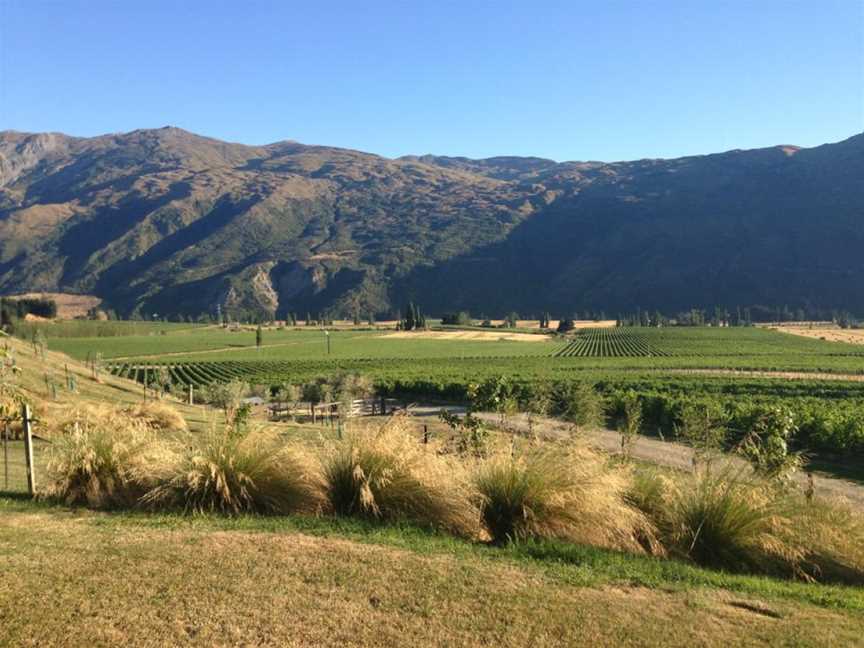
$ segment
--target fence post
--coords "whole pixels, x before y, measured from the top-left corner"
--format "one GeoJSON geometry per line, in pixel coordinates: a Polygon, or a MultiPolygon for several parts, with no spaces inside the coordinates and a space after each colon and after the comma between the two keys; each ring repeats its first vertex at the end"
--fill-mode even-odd
{"type": "Polygon", "coordinates": [[[25,403],[22,407],[22,420],[24,436],[26,461],[26,467],[28,491],[31,496],[35,494],[35,476],[33,456],[32,424],[30,406],[25,403]]]}
{"type": "Polygon", "coordinates": [[[4,459],[4,488],[8,491],[9,473],[8,450],[9,422],[5,420],[4,425],[3,443],[4,459]]]}
{"type": "Polygon", "coordinates": [[[193,391],[194,387],[190,382],[189,386],[188,395],[189,401],[189,405],[193,405],[194,403],[193,391]]]}

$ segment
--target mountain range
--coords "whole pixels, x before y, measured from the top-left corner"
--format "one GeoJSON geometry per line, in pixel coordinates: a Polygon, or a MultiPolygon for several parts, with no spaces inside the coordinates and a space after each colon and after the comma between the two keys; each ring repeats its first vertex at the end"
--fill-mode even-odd
{"type": "Polygon", "coordinates": [[[562,162],[530,157],[463,158],[428,155],[391,159],[357,151],[285,141],[259,147],[228,143],[169,127],[87,138],[51,133],[0,132],[0,294],[43,291],[94,294],[123,316],[148,313],[191,316],[209,312],[267,313],[392,314],[410,298],[432,315],[464,309],[479,314],[604,311],[609,314],[641,308],[672,313],[694,307],[755,306],[864,311],[864,134],[813,148],[783,146],[670,159],[648,159],[626,162],[562,162]]]}

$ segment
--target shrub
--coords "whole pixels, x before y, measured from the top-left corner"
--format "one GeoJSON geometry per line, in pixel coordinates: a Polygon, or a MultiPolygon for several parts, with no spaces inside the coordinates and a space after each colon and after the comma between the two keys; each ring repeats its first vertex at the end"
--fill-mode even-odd
{"type": "Polygon", "coordinates": [[[297,450],[287,448],[275,433],[262,430],[241,430],[231,425],[219,428],[214,427],[203,433],[182,435],[164,444],[161,458],[152,467],[154,485],[140,500],[145,507],[181,509],[188,512],[216,512],[229,515],[247,513],[278,514],[319,511],[323,503],[321,481],[313,462],[297,450]]]}
{"type": "Polygon", "coordinates": [[[471,505],[467,487],[458,463],[436,453],[432,445],[422,445],[407,432],[404,417],[393,417],[378,429],[366,432],[356,429],[349,431],[342,440],[325,449],[322,460],[327,497],[332,509],[337,515],[354,516],[376,520],[406,520],[423,525],[446,530],[462,535],[472,535],[476,529],[476,509],[471,505]]]}
{"type": "Polygon", "coordinates": [[[233,417],[235,410],[239,407],[241,400],[250,392],[250,387],[247,383],[240,381],[233,381],[226,383],[215,383],[205,387],[203,397],[206,402],[218,408],[225,410],[226,416],[229,420],[233,417]]]}
{"type": "Polygon", "coordinates": [[[153,401],[148,401],[125,407],[124,413],[134,419],[139,419],[150,428],[155,431],[186,431],[188,427],[185,419],[179,412],[169,405],[163,402],[153,401]]]}
{"type": "Polygon", "coordinates": [[[650,547],[658,549],[650,523],[644,515],[625,501],[624,496],[628,479],[626,470],[609,466],[602,456],[581,444],[567,447],[536,448],[515,457],[505,454],[497,455],[479,465],[474,482],[481,499],[481,520],[494,543],[542,538],[558,538],[596,546],[641,551],[646,537],[650,547]]]}
{"type": "Polygon", "coordinates": [[[139,419],[130,418],[121,411],[93,407],[75,411],[68,417],[55,424],[56,433],[50,446],[46,471],[47,483],[43,490],[43,496],[61,499],[67,504],[83,504],[96,508],[127,506],[133,505],[145,488],[139,476],[143,474],[139,469],[150,446],[149,428],[139,419]]]}

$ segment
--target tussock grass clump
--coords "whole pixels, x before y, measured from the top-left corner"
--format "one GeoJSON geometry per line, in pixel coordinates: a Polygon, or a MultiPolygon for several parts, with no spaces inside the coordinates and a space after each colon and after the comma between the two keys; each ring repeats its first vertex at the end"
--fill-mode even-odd
{"type": "Polygon", "coordinates": [[[350,431],[344,439],[326,448],[322,455],[322,467],[328,500],[334,514],[378,520],[405,520],[466,536],[475,534],[478,526],[476,509],[472,504],[464,468],[455,460],[437,453],[432,445],[422,445],[409,433],[403,417],[394,417],[378,429],[350,431]]]}
{"type": "Polygon", "coordinates": [[[78,504],[98,508],[123,507],[132,506],[145,488],[141,480],[139,467],[146,462],[145,456],[150,446],[149,430],[140,421],[124,416],[123,412],[103,407],[89,407],[74,411],[55,425],[55,432],[49,449],[46,470],[47,482],[42,491],[43,496],[62,500],[69,505],[78,504]]]}
{"type": "Polygon", "coordinates": [[[247,513],[271,514],[312,513],[319,511],[323,502],[321,482],[314,464],[300,449],[288,448],[276,433],[261,429],[245,430],[230,426],[214,427],[205,432],[180,435],[169,441],[162,442],[158,459],[146,468],[154,484],[139,502],[146,508],[167,508],[199,513],[210,512],[232,515],[247,513]]]}
{"type": "Polygon", "coordinates": [[[124,411],[129,417],[142,420],[146,425],[155,431],[187,431],[188,427],[186,420],[178,411],[166,403],[157,401],[147,401],[128,406],[124,411]]]}
{"type": "Polygon", "coordinates": [[[793,530],[796,523],[796,510],[791,496],[776,486],[747,473],[742,469],[725,468],[713,472],[707,469],[700,471],[694,479],[681,482],[671,494],[669,515],[671,519],[669,540],[674,548],[701,565],[736,571],[749,571],[780,572],[800,564],[805,555],[804,548],[794,540],[793,530]]]}
{"type": "Polygon", "coordinates": [[[760,573],[811,579],[864,583],[864,517],[841,502],[807,498],[797,489],[786,484],[761,477],[748,468],[727,466],[705,467],[693,474],[669,476],[654,470],[639,471],[627,497],[652,520],[669,552],[702,566],[739,572],[760,573]]]}
{"type": "Polygon", "coordinates": [[[815,498],[809,501],[799,495],[796,501],[796,524],[793,529],[795,541],[804,547],[805,557],[800,569],[803,575],[814,580],[864,585],[864,515],[843,500],[815,498]]]}
{"type": "Polygon", "coordinates": [[[625,468],[610,465],[605,458],[584,445],[572,444],[567,446],[533,448],[520,455],[498,454],[479,464],[474,481],[480,497],[482,521],[494,544],[531,539],[562,539],[590,545],[641,552],[646,549],[661,552],[660,546],[654,541],[654,532],[646,516],[624,500],[629,477],[625,468]]]}

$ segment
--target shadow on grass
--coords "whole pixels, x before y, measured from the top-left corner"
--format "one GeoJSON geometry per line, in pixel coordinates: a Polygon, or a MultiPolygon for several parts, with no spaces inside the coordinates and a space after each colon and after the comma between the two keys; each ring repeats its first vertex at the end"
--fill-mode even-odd
{"type": "Polygon", "coordinates": [[[806,468],[811,471],[822,474],[826,476],[843,479],[864,486],[864,460],[860,459],[856,460],[851,460],[832,455],[822,455],[814,454],[809,457],[806,468]]]}
{"type": "Polygon", "coordinates": [[[0,498],[5,499],[12,500],[18,502],[30,502],[34,500],[33,496],[28,493],[19,491],[12,491],[0,489],[0,498]]]}

